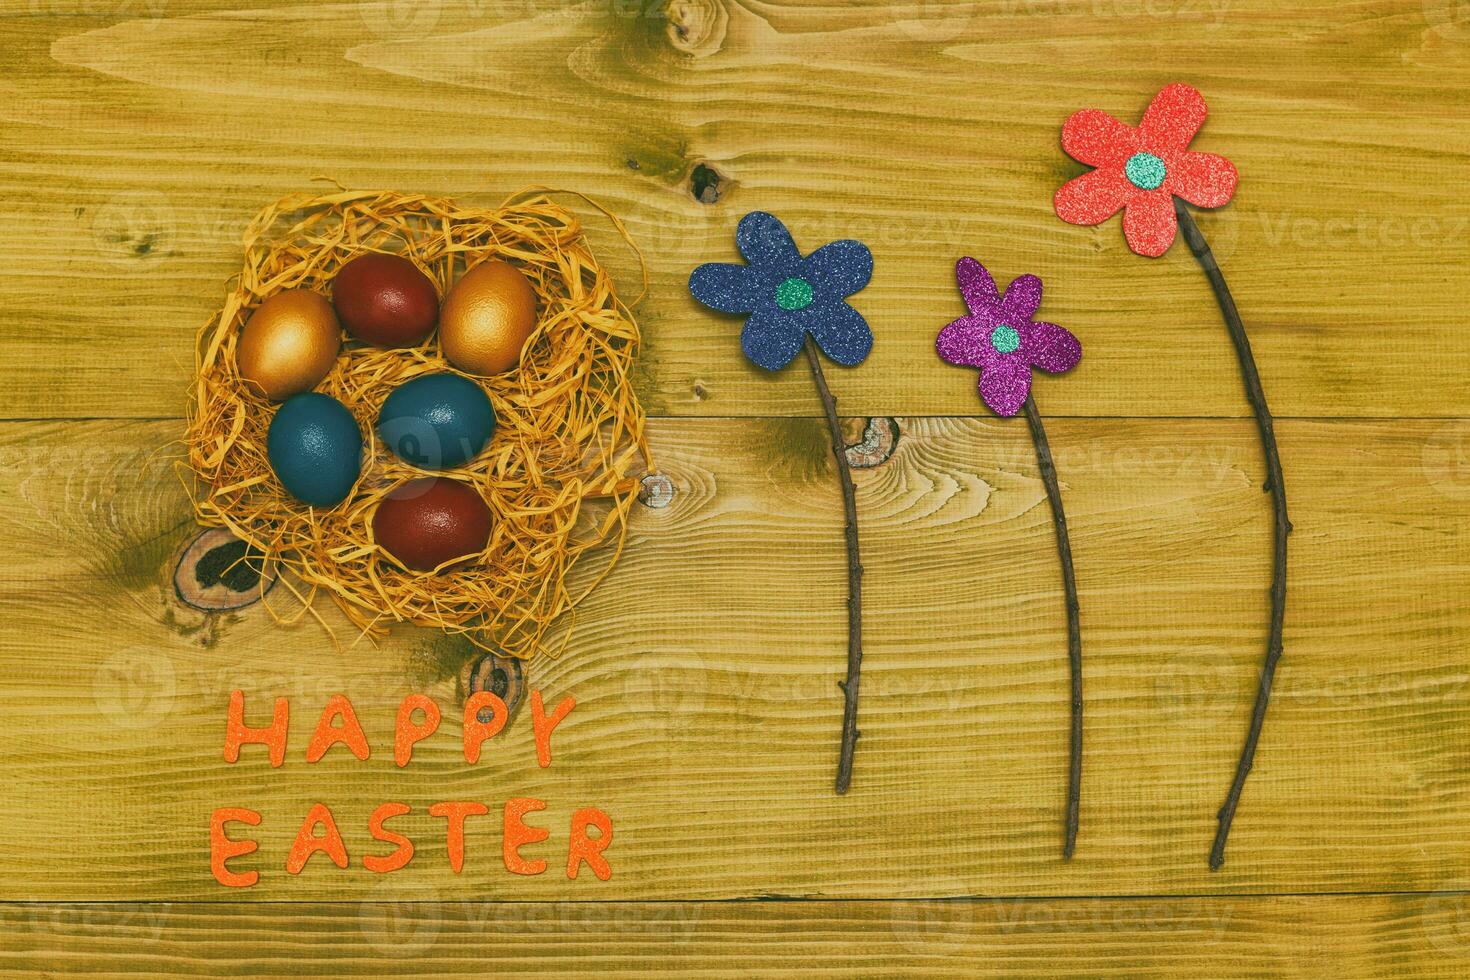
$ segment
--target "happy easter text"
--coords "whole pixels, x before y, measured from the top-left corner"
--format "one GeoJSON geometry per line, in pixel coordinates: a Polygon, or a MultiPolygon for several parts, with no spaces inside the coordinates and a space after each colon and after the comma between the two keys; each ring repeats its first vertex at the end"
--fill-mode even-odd
{"type": "MultiPolygon", "coordinates": [[[[243,806],[215,808],[210,819],[210,869],[217,883],[227,887],[251,887],[258,882],[261,872],[228,865],[258,850],[258,843],[231,824],[262,825],[262,814],[243,806]]],[[[245,696],[237,689],[230,695],[224,745],[224,761],[234,765],[244,745],[262,745],[272,768],[279,768],[285,763],[291,706],[285,696],[275,699],[270,724],[258,728],[245,724],[245,696]]],[[[526,823],[527,816],[545,809],[545,802],[531,797],[515,797],[504,802],[500,853],[507,873],[538,876],[547,870],[546,858],[522,855],[520,848],[549,840],[551,830],[526,823]]],[[[299,876],[318,852],[339,868],[348,868],[352,859],[329,806],[316,802],[305,815],[284,862],[286,873],[299,876]]],[[[586,806],[572,813],[566,847],[566,877],[575,880],[584,862],[599,880],[609,880],[612,871],[604,853],[613,837],[612,821],[602,810],[586,806]]],[[[325,704],[305,753],[305,764],[315,764],[336,746],[365,762],[372,751],[349,698],[334,694],[325,704]]],[[[366,826],[374,842],[393,846],[391,853],[362,853],[357,863],[371,873],[386,874],[403,869],[416,854],[412,839],[387,827],[387,821],[413,812],[408,804],[387,801],[373,809],[366,826]]],[[[411,693],[397,707],[392,753],[397,768],[411,764],[415,745],[433,735],[439,728],[442,713],[432,697],[411,693]]],[[[491,692],[477,692],[465,700],[462,724],[463,757],[469,766],[478,763],[483,743],[499,735],[510,714],[502,698],[491,692]]],[[[489,814],[488,805],[474,800],[440,801],[426,808],[430,816],[442,818],[449,866],[456,875],[462,871],[466,853],[466,821],[489,814]]],[[[575,699],[568,695],[548,715],[540,691],[531,691],[529,701],[538,766],[551,766],[553,731],[575,707],[575,699]]]]}

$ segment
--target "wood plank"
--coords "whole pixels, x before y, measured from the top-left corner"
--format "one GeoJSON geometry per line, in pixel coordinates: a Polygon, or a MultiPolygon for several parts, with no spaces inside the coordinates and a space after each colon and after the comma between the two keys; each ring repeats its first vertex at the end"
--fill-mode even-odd
{"type": "MultiPolygon", "coordinates": [[[[755,207],[784,215],[806,248],[846,235],[867,238],[877,254],[877,276],[858,301],[879,336],[870,362],[833,380],[850,413],[975,414],[974,376],[936,361],[932,337],[961,310],[950,269],[956,255],[973,251],[1004,277],[1035,271],[1049,283],[1044,312],[1082,337],[1088,355],[1070,379],[1040,385],[1039,402],[1052,416],[1246,416],[1236,367],[1204,281],[1182,247],[1153,263],[1127,253],[1116,220],[1094,230],[1063,225],[1049,211],[1054,188],[1079,171],[1057,148],[1059,126],[1071,110],[1093,104],[1132,118],[1161,84],[1185,77],[1208,93],[1213,116],[1197,145],[1232,156],[1244,176],[1235,204],[1203,218],[1248,321],[1272,404],[1282,416],[1470,416],[1470,349],[1459,340],[1470,255],[1464,86],[1470,79],[1470,47],[1444,3],[1235,0],[1231,3],[1099,4],[1021,0],[911,4],[677,4],[596,4],[447,2],[430,4],[290,5],[220,12],[216,3],[85,5],[17,3],[0,27],[10,69],[0,82],[0,410],[0,417],[180,416],[195,330],[217,304],[240,259],[238,235],[258,207],[325,174],[350,186],[416,189],[489,202],[532,182],[586,190],[623,215],[650,255],[654,288],[640,312],[648,343],[638,386],[656,415],[813,415],[817,404],[800,369],[769,378],[738,356],[738,323],[698,308],[683,285],[697,262],[733,259],[733,224],[755,207]],[[716,204],[695,201],[690,184],[697,166],[717,169],[730,183],[716,204]]],[[[595,244],[631,293],[636,268],[604,223],[593,222],[595,244]]]]}
{"type": "Polygon", "coordinates": [[[0,900],[364,898],[381,884],[374,874],[314,864],[296,879],[282,872],[287,847],[312,802],[333,806],[355,862],[368,850],[367,813],[390,798],[415,808],[401,823],[420,853],[392,882],[505,899],[681,899],[761,896],[890,897],[1452,889],[1467,859],[1469,689],[1463,642],[1470,573],[1460,546],[1470,495],[1469,422],[1285,422],[1279,429],[1295,520],[1286,647],[1275,703],[1222,873],[1206,871],[1206,847],[1243,732],[1263,642],[1270,535],[1254,432],[1246,420],[1055,420],[1051,433],[1071,519],[1084,616],[1088,748],[1081,842],[1070,866],[1059,860],[1066,713],[1063,621],[1050,522],[1024,425],[959,419],[902,420],[899,450],[882,466],[857,472],[865,549],[867,651],[856,778],[849,797],[832,796],[843,662],[841,513],[819,422],[800,420],[661,420],[651,430],[658,461],[679,491],[667,509],[639,508],[624,560],[581,609],[569,652],[531,665],[533,684],[579,705],[557,734],[554,765],[538,770],[524,712],[475,768],[465,766],[452,724],[423,745],[409,769],[395,770],[388,741],[400,697],[431,690],[454,718],[451,674],[466,649],[421,630],[402,629],[380,648],[335,649],[317,625],[277,626],[259,605],[224,617],[183,612],[170,598],[166,556],[190,533],[187,506],[163,454],[175,422],[16,423],[0,426],[0,670],[7,679],[9,723],[0,728],[0,817],[11,857],[0,870],[0,900]],[[498,818],[473,825],[463,875],[451,875],[432,802],[463,797],[499,805],[518,794],[547,800],[551,873],[530,879],[506,873],[496,848],[498,818]],[[291,756],[279,771],[249,748],[235,767],[220,761],[225,704],[236,686],[263,712],[268,698],[288,694],[294,711],[291,756]],[[209,874],[206,829],[212,808],[246,804],[263,813],[258,887],[226,893],[209,874]],[[616,821],[612,881],[564,878],[565,825],[574,807],[603,807],[616,821]],[[336,691],[350,693],[375,748],[365,764],[336,751],[312,767],[301,756],[322,701],[336,691]]]}
{"type": "Polygon", "coordinates": [[[259,905],[232,902],[88,905],[26,905],[5,907],[6,942],[0,945],[0,971],[9,974],[133,974],[215,976],[483,976],[486,970],[534,971],[540,977],[595,973],[601,976],[904,976],[1209,977],[1461,977],[1470,951],[1464,929],[1464,893],[1404,896],[1046,899],[989,898],[955,901],[688,903],[502,903],[474,900],[432,901],[427,893],[385,891],[362,903],[259,905]]]}

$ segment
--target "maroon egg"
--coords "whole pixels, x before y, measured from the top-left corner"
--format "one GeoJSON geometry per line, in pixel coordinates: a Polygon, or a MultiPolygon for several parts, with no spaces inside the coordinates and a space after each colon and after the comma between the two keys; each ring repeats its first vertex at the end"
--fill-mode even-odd
{"type": "Polygon", "coordinates": [[[416,570],[431,570],[453,559],[469,557],[483,550],[488,540],[491,524],[491,513],[479,493],[465,483],[443,478],[419,478],[402,484],[387,495],[379,505],[372,522],[376,541],[404,566],[416,570]]]}
{"type": "Polygon", "coordinates": [[[392,348],[410,347],[422,343],[435,328],[439,311],[439,300],[432,281],[410,261],[398,255],[379,253],[367,253],[348,261],[333,279],[333,303],[339,320],[352,336],[379,347],[392,348]]]}

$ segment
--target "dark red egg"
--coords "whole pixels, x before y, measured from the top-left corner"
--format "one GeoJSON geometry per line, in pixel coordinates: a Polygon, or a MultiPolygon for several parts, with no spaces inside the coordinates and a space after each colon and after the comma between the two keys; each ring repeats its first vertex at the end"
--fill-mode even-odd
{"type": "Polygon", "coordinates": [[[439,315],[439,299],[432,281],[410,261],[398,255],[382,253],[366,253],[347,262],[333,279],[333,303],[340,323],[355,338],[380,347],[397,348],[416,346],[424,341],[434,329],[439,315]]]}
{"type": "Polygon", "coordinates": [[[443,478],[420,478],[403,483],[388,494],[379,505],[373,520],[375,541],[407,568],[423,571],[431,570],[449,561],[474,555],[485,549],[491,527],[491,513],[480,494],[466,483],[443,478]]]}

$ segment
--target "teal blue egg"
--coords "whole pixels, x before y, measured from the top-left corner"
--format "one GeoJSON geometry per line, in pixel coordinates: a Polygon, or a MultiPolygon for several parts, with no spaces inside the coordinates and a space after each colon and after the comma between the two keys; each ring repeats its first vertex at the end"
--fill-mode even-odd
{"type": "Polygon", "coordinates": [[[384,401],[377,427],[379,435],[390,451],[409,464],[426,469],[441,470],[460,466],[480,453],[495,431],[496,417],[488,396],[479,384],[461,375],[446,372],[420,376],[399,386],[384,401]]]}
{"type": "Polygon", "coordinates": [[[341,402],[324,394],[309,392],[290,397],[277,411],[268,430],[267,447],[270,464],[286,490],[301,502],[317,507],[332,507],[349,495],[360,474],[362,437],[355,419],[341,402]]]}

